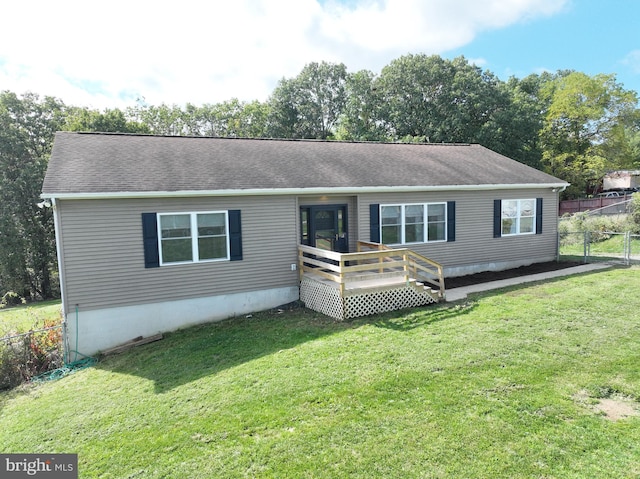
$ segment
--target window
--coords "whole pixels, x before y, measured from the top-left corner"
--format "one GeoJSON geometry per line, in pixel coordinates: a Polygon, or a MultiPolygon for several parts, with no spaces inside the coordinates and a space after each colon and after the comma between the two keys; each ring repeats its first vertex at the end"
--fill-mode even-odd
{"type": "Polygon", "coordinates": [[[229,247],[228,222],[227,211],[221,212],[186,213],[164,214],[158,214],[158,229],[160,264],[212,261],[229,259],[229,247]]]}
{"type": "Polygon", "coordinates": [[[403,243],[402,238],[402,206],[381,206],[381,213],[382,235],[382,244],[388,244],[403,243]]]}
{"type": "Polygon", "coordinates": [[[380,205],[380,216],[381,238],[383,244],[405,244],[443,241],[447,241],[447,203],[431,203],[429,204],[380,205]]]}
{"type": "Polygon", "coordinates": [[[519,199],[517,200],[502,200],[501,205],[501,235],[506,236],[510,235],[531,234],[536,233],[536,199],[519,199]]]}

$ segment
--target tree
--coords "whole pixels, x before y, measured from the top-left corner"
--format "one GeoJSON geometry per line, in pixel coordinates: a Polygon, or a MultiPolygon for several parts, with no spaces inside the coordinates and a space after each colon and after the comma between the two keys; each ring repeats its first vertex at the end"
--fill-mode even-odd
{"type": "Polygon", "coordinates": [[[624,158],[626,148],[632,144],[633,136],[629,137],[625,135],[626,131],[637,131],[638,99],[635,92],[625,90],[615,81],[615,76],[602,74],[590,76],[580,72],[561,72],[543,87],[543,93],[546,97],[549,105],[540,134],[543,153],[542,158],[546,171],[571,183],[571,187],[567,189],[567,197],[578,197],[584,195],[589,184],[598,182],[608,169],[615,169],[622,164],[631,164],[633,160],[624,158]]]}
{"type": "Polygon", "coordinates": [[[145,125],[138,122],[127,119],[124,112],[118,109],[106,109],[102,112],[85,108],[72,107],[68,108],[65,129],[69,131],[115,132],[124,133],[149,133],[150,129],[145,125]]]}
{"type": "Polygon", "coordinates": [[[450,61],[437,56],[415,55],[407,55],[394,60],[383,68],[379,81],[384,119],[392,135],[396,138],[424,138],[429,142],[479,142],[483,139],[492,138],[492,133],[482,131],[490,127],[497,112],[506,107],[508,103],[508,97],[499,87],[500,82],[494,75],[468,63],[463,56],[450,61]]]}
{"type": "Polygon", "coordinates": [[[163,103],[159,106],[147,105],[142,99],[137,106],[127,108],[126,115],[131,121],[145,126],[151,134],[172,136],[189,135],[189,128],[185,119],[185,113],[179,106],[175,105],[170,106],[163,103]]]}
{"type": "Polygon", "coordinates": [[[252,138],[266,137],[267,123],[269,112],[269,104],[255,100],[248,103],[244,103],[240,119],[240,128],[237,136],[252,138]]]}
{"type": "Polygon", "coordinates": [[[176,105],[170,106],[163,104],[159,106],[152,106],[143,104],[127,109],[126,115],[129,119],[126,124],[153,134],[224,137],[265,137],[268,112],[268,104],[255,101],[249,103],[234,99],[216,104],[206,104],[199,106],[189,103],[183,108],[176,105]]]}
{"type": "Polygon", "coordinates": [[[52,97],[41,98],[34,93],[27,93],[19,97],[13,93],[6,91],[0,94],[0,288],[3,294],[10,290],[26,298],[50,298],[57,294],[53,278],[56,260],[55,238],[51,208],[39,208],[41,188],[55,132],[64,126],[65,104],[52,97]]]}
{"type": "Polygon", "coordinates": [[[507,106],[495,112],[487,127],[483,130],[484,138],[480,138],[480,143],[524,164],[539,169],[543,168],[541,160],[542,156],[539,133],[544,121],[544,116],[548,106],[541,96],[541,87],[552,78],[548,73],[540,75],[533,74],[521,79],[513,77],[501,86],[507,99],[507,106]]]}
{"type": "Polygon", "coordinates": [[[269,106],[270,110],[267,128],[268,135],[273,137],[294,138],[309,138],[326,139],[332,136],[337,122],[344,108],[346,97],[345,87],[347,74],[345,64],[334,64],[325,62],[319,63],[314,62],[306,65],[298,76],[292,79],[282,79],[269,99],[269,106]]]}
{"type": "Polygon", "coordinates": [[[228,101],[212,105],[206,104],[201,107],[196,107],[188,104],[184,117],[191,126],[189,134],[197,136],[242,137],[252,138],[265,136],[266,123],[268,108],[267,104],[256,101],[246,103],[234,98],[228,101]]]}
{"type": "Polygon", "coordinates": [[[608,161],[608,165],[607,169],[614,170],[640,169],[640,110],[635,110],[635,117],[614,126],[610,132],[607,141],[602,143],[601,148],[602,154],[608,161]]]}
{"type": "Polygon", "coordinates": [[[389,139],[389,135],[382,120],[381,101],[378,84],[378,79],[371,71],[363,70],[353,74],[349,74],[346,79],[346,102],[338,123],[336,138],[343,140],[358,141],[384,141],[389,139]]]}

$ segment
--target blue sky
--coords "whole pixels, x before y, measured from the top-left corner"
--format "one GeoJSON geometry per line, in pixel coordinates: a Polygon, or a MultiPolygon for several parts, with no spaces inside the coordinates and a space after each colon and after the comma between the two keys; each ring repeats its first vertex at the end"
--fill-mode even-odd
{"type": "Polygon", "coordinates": [[[34,0],[3,4],[3,18],[10,19],[0,30],[0,89],[57,96],[68,104],[100,108],[133,106],[139,97],[151,104],[217,103],[233,98],[265,101],[281,77],[295,77],[309,61],[343,62],[351,73],[364,68],[377,74],[392,60],[408,53],[438,54],[448,59],[461,55],[504,80],[557,69],[575,69],[589,74],[614,73],[625,88],[640,91],[640,0],[225,0],[110,0],[109,6],[84,0],[34,0]]]}
{"type": "Polygon", "coordinates": [[[481,33],[472,42],[446,53],[447,58],[462,55],[470,59],[479,59],[482,67],[490,70],[502,79],[506,79],[510,76],[523,77],[531,73],[539,73],[545,70],[554,72],[560,69],[573,69],[592,75],[601,73],[615,74],[618,80],[625,88],[640,92],[640,0],[574,0],[558,13],[550,17],[516,24],[503,28],[481,33]]]}

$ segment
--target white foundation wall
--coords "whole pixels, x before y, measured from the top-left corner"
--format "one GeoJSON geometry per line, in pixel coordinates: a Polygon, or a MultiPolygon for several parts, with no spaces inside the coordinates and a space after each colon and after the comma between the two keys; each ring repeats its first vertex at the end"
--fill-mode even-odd
{"type": "Polygon", "coordinates": [[[74,359],[76,349],[81,355],[89,356],[122,344],[140,336],[146,337],[159,333],[167,332],[193,325],[227,319],[232,317],[265,310],[295,301],[299,299],[299,287],[286,287],[274,289],[210,297],[95,310],[83,311],[80,304],[77,309],[73,305],[66,314],[67,332],[67,342],[71,359],[74,359]]]}

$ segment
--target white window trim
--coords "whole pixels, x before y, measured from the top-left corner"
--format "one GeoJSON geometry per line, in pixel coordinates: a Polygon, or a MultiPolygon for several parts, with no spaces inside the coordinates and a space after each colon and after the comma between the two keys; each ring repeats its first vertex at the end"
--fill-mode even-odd
{"type": "Polygon", "coordinates": [[[401,207],[401,242],[397,243],[388,243],[392,245],[405,245],[448,242],[448,213],[447,202],[432,202],[430,203],[406,203],[380,204],[379,210],[380,220],[380,232],[379,232],[381,244],[383,240],[383,224],[382,207],[401,207]],[[423,241],[413,242],[409,243],[405,241],[406,225],[405,211],[407,206],[423,206],[423,241]],[[428,206],[443,205],[444,207],[444,238],[440,240],[428,240],[428,206]]]}
{"type": "Polygon", "coordinates": [[[521,199],[501,199],[501,215],[500,224],[501,236],[511,236],[534,235],[536,234],[537,210],[536,198],[525,198],[521,199]],[[504,205],[505,201],[516,201],[517,203],[515,220],[516,222],[516,232],[512,233],[506,233],[502,232],[502,224],[505,219],[513,219],[503,215],[504,205]],[[532,218],[532,231],[524,233],[520,231],[520,221],[522,217],[521,212],[521,202],[530,201],[533,203],[533,215],[525,218],[532,218]]]}
{"type": "Polygon", "coordinates": [[[230,240],[229,225],[228,210],[222,210],[220,211],[206,211],[184,212],[169,212],[157,213],[157,232],[159,252],[160,266],[168,266],[189,264],[198,263],[206,263],[226,261],[230,261],[230,240]],[[175,215],[189,215],[190,219],[192,254],[192,261],[167,262],[163,262],[162,239],[161,223],[160,218],[163,216],[172,216],[175,215]],[[202,215],[205,214],[224,214],[225,218],[226,238],[226,257],[201,260],[199,258],[199,253],[197,227],[197,215],[202,215]]]}

